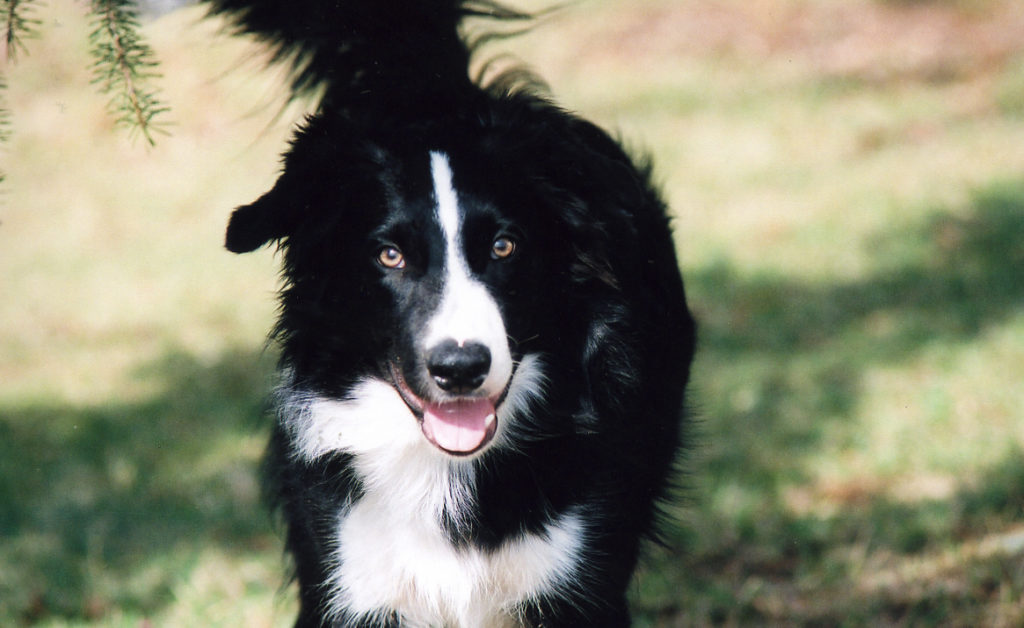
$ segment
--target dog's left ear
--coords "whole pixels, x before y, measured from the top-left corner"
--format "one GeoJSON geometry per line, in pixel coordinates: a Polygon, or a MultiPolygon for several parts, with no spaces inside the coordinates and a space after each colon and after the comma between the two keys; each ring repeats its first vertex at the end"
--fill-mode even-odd
{"type": "Polygon", "coordinates": [[[237,208],[231,215],[227,228],[225,245],[228,250],[235,253],[246,253],[261,247],[271,241],[283,238],[290,234],[294,228],[297,217],[297,199],[285,189],[289,187],[286,179],[287,175],[282,175],[273,188],[254,202],[237,208]]]}

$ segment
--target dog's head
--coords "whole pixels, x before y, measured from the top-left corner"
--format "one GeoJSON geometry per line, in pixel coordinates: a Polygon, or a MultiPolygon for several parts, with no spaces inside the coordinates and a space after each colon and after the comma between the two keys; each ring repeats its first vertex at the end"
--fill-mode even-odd
{"type": "MultiPolygon", "coordinates": [[[[420,423],[423,436],[440,450],[459,457],[483,451],[499,431],[499,419],[514,414],[506,402],[527,403],[527,395],[516,394],[515,381],[539,382],[541,365],[579,374],[595,316],[583,296],[594,289],[619,294],[611,257],[613,239],[630,239],[632,227],[624,220],[619,229],[609,229],[607,219],[615,214],[591,206],[616,202],[612,194],[601,196],[613,174],[580,184],[596,153],[577,150],[576,158],[552,165],[556,150],[496,131],[465,141],[362,140],[320,116],[298,135],[276,186],[257,201],[234,211],[227,230],[227,249],[244,253],[276,240],[284,253],[284,288],[276,337],[282,344],[283,360],[300,385],[344,400],[354,385],[370,377],[390,383],[420,423]],[[578,356],[564,364],[552,364],[554,354],[578,356]]],[[[582,377],[561,384],[584,395],[582,377]]],[[[621,175],[621,168],[604,168],[621,175]]]]}

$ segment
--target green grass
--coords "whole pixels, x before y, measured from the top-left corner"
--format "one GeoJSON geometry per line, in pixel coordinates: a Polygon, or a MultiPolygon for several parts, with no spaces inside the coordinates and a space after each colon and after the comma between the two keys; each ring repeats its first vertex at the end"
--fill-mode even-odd
{"type": "MultiPolygon", "coordinates": [[[[548,78],[562,103],[600,122],[652,156],[675,212],[679,253],[701,335],[692,394],[697,420],[683,498],[674,506],[669,548],[654,549],[633,590],[638,625],[1019,625],[1024,619],[1024,386],[1024,108],[1021,104],[1024,42],[1015,1],[903,2],[780,0],[776,3],[595,0],[563,12],[509,46],[548,78]],[[886,24],[899,24],[900,41],[886,39],[886,24]]],[[[175,124],[154,150],[115,131],[85,67],[86,29],[77,4],[56,1],[40,9],[43,34],[7,73],[13,134],[3,153],[4,188],[0,227],[0,625],[288,625],[294,611],[277,536],[258,500],[257,466],[267,426],[260,411],[274,360],[262,342],[274,314],[275,261],[269,252],[234,257],[220,248],[227,213],[266,190],[297,110],[281,112],[280,79],[246,43],[223,38],[192,9],[148,24],[175,124]]]]}

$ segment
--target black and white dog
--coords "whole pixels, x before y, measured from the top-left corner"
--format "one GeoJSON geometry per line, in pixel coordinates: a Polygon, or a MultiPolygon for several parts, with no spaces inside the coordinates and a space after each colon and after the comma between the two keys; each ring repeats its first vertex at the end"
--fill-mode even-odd
{"type": "Polygon", "coordinates": [[[320,109],[298,130],[273,189],[231,215],[226,248],[241,254],[275,241],[284,256],[280,316],[274,335],[281,348],[282,383],[277,394],[277,419],[268,456],[271,494],[282,510],[301,595],[300,626],[435,626],[470,628],[509,626],[628,626],[626,592],[644,537],[652,534],[682,436],[684,391],[694,348],[694,325],[687,308],[665,206],[652,185],[647,167],[636,165],[607,133],[555,106],[517,72],[485,83],[469,77],[470,46],[457,33],[465,16],[518,20],[524,16],[485,0],[212,0],[212,9],[275,45],[279,57],[295,62],[294,90],[323,88],[320,109]]]}

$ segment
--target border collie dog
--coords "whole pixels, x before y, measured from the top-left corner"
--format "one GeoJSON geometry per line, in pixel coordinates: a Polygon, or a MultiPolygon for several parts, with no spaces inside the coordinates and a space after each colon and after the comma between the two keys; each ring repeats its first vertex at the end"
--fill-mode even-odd
{"type": "Polygon", "coordinates": [[[684,392],[694,348],[694,325],[687,307],[666,209],[644,164],[637,165],[605,131],[553,105],[521,71],[486,81],[469,75],[473,45],[459,35],[461,21],[468,16],[506,24],[527,17],[486,0],[211,0],[211,10],[274,46],[278,58],[293,63],[294,92],[318,90],[321,104],[296,133],[277,182],[265,195],[231,214],[226,247],[241,254],[275,242],[284,260],[279,320],[272,335],[282,350],[275,425],[267,459],[269,491],[282,513],[302,601],[298,626],[434,626],[450,628],[628,626],[627,590],[644,538],[652,536],[682,437],[684,392]]]}

